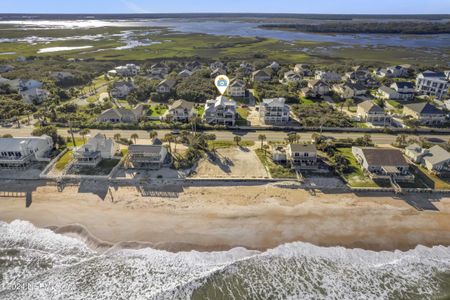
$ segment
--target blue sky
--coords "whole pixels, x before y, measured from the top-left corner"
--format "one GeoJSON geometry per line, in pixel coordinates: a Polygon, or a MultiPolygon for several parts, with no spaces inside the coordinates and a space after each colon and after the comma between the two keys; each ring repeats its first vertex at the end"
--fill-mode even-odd
{"type": "Polygon", "coordinates": [[[192,12],[248,12],[271,13],[346,13],[351,14],[355,13],[368,14],[450,14],[450,0],[274,0],[224,0],[220,1],[212,0],[96,0],[0,0],[0,13],[169,13],[192,12]]]}

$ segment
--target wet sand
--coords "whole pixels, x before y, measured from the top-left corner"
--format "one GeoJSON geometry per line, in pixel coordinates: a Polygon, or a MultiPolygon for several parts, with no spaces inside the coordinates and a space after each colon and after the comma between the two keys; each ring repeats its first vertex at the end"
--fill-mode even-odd
{"type": "Polygon", "coordinates": [[[78,187],[66,187],[61,194],[54,186],[42,186],[33,192],[31,206],[27,209],[23,198],[1,198],[0,220],[10,222],[17,219],[26,220],[40,227],[48,227],[58,232],[81,237],[100,247],[118,246],[133,247],[148,246],[172,251],[187,250],[223,250],[239,246],[263,250],[288,242],[301,241],[323,246],[338,246],[376,250],[410,249],[419,244],[428,246],[439,245],[450,245],[450,198],[440,195],[423,194],[419,195],[396,196],[391,194],[313,193],[300,189],[282,188],[271,185],[257,186],[217,187],[166,187],[163,192],[156,192],[151,188],[144,197],[135,187],[111,189],[100,197],[90,191],[85,191],[78,187]],[[417,211],[404,200],[421,201],[429,199],[439,211],[417,211]]]}

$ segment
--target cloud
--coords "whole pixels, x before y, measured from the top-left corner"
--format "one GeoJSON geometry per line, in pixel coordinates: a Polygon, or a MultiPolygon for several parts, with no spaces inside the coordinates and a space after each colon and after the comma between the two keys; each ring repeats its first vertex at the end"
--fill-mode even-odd
{"type": "Polygon", "coordinates": [[[136,13],[148,13],[150,12],[146,9],[142,7],[133,1],[127,0],[120,0],[120,2],[126,6],[129,11],[129,12],[136,13]]]}

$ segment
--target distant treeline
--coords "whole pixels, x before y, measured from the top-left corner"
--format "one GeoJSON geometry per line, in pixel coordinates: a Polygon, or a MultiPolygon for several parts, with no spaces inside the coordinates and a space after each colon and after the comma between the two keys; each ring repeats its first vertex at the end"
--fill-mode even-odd
{"type": "Polygon", "coordinates": [[[445,23],[429,22],[387,22],[383,23],[379,22],[339,22],[341,23],[308,24],[268,24],[260,25],[259,28],[272,29],[276,29],[320,33],[344,33],[355,34],[359,33],[366,34],[446,34],[450,33],[450,22],[445,23]]]}

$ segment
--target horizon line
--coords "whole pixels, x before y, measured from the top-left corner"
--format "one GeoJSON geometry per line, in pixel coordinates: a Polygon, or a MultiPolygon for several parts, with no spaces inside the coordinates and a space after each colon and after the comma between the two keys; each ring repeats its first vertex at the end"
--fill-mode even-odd
{"type": "Polygon", "coordinates": [[[143,12],[129,13],[131,12],[123,13],[102,13],[94,12],[96,13],[82,12],[55,12],[49,13],[17,12],[0,12],[0,15],[75,15],[73,14],[80,15],[149,15],[154,14],[177,15],[190,15],[188,14],[199,15],[201,14],[206,15],[220,14],[239,15],[306,15],[333,15],[340,16],[344,15],[351,16],[397,16],[401,15],[408,16],[449,16],[450,18],[450,13],[429,13],[425,14],[415,13],[375,13],[371,14],[365,13],[296,13],[276,12],[272,13],[262,12],[143,12]]]}

